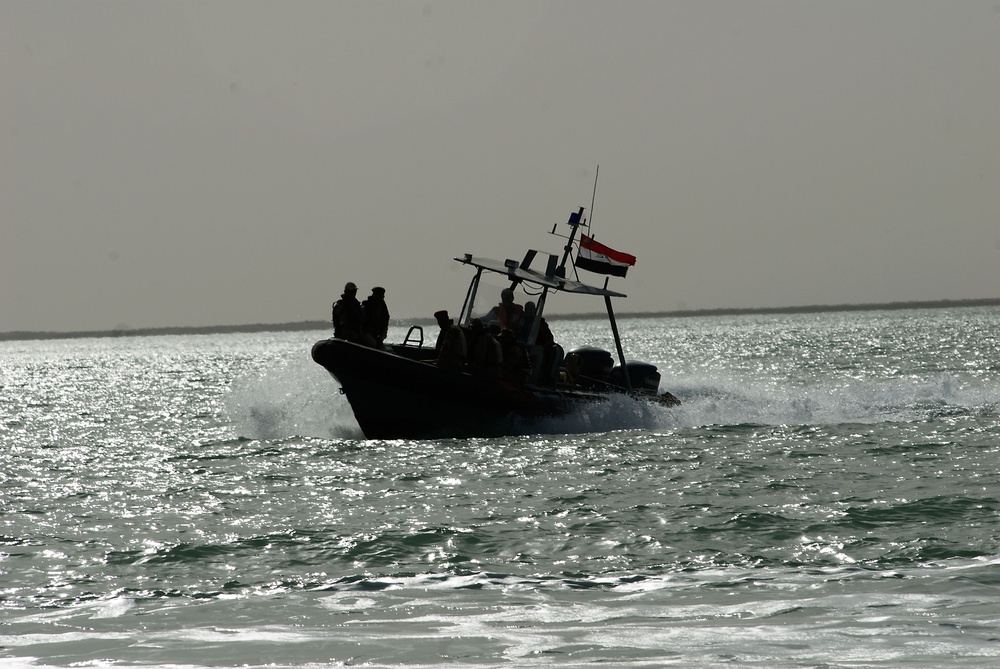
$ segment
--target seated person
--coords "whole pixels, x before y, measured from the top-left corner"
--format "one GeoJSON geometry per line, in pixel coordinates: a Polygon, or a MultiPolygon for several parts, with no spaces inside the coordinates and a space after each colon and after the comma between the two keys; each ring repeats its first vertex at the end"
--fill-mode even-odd
{"type": "Polygon", "coordinates": [[[524,384],[530,379],[532,370],[530,357],[522,345],[516,341],[514,333],[506,328],[501,331],[499,340],[501,345],[502,353],[501,372],[500,376],[502,380],[517,384],[524,384]]]}
{"type": "Polygon", "coordinates": [[[490,310],[483,319],[486,324],[496,323],[502,328],[508,328],[515,332],[519,331],[521,327],[521,322],[524,314],[524,310],[522,306],[514,302],[514,291],[508,288],[501,291],[501,302],[490,310]]]}
{"type": "Polygon", "coordinates": [[[530,301],[525,304],[520,330],[517,337],[519,341],[526,342],[529,338],[531,329],[537,316],[539,322],[535,343],[544,347],[549,347],[555,344],[554,338],[546,320],[536,314],[536,308],[534,303],[530,301]]]}
{"type": "Polygon", "coordinates": [[[465,335],[449,316],[447,310],[441,310],[434,314],[440,329],[439,335],[436,344],[437,359],[436,364],[439,368],[454,371],[462,371],[465,365],[467,354],[467,348],[465,335]]]}
{"type": "Polygon", "coordinates": [[[484,325],[481,319],[473,319],[470,324],[469,335],[467,339],[468,349],[468,357],[467,368],[469,372],[475,375],[495,379],[499,378],[502,358],[502,352],[500,343],[484,325]]]}

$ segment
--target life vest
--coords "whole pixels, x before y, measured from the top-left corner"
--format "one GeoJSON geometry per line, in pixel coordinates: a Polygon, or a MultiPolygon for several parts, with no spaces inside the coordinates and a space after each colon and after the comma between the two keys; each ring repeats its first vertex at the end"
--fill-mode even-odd
{"type": "Polygon", "coordinates": [[[513,329],[512,326],[517,325],[523,316],[524,311],[521,305],[514,303],[511,304],[509,310],[505,304],[501,302],[498,306],[498,319],[502,328],[506,328],[513,329]]]}

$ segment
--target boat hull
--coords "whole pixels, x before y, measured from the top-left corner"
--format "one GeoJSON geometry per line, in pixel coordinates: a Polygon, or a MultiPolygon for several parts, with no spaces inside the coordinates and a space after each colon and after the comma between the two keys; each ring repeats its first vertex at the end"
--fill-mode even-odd
{"type": "Polygon", "coordinates": [[[520,385],[482,378],[470,374],[443,370],[417,356],[399,355],[336,339],[318,341],[312,348],[312,357],[340,383],[364,435],[372,439],[415,439],[509,435],[531,432],[531,422],[540,418],[566,415],[588,404],[607,400],[607,394],[520,385]]]}

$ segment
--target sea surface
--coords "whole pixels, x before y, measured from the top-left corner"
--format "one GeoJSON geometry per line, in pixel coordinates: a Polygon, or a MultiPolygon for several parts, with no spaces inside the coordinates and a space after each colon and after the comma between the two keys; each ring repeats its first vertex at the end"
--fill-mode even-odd
{"type": "MultiPolygon", "coordinates": [[[[1000,308],[954,308],[777,315],[622,319],[627,357],[654,363],[683,406],[669,409],[623,399],[569,418],[539,423],[534,435],[499,439],[365,441],[336,382],[309,358],[310,347],[325,331],[0,341],[0,667],[1000,667],[1000,308]]],[[[601,320],[551,320],[562,346],[593,345],[613,349],[601,320]]]]}

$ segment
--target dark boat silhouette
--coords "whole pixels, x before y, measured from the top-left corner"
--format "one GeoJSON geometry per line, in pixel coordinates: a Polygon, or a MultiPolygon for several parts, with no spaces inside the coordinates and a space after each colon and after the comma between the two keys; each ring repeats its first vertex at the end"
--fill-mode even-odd
{"type": "Polygon", "coordinates": [[[602,288],[566,277],[566,267],[580,227],[586,227],[582,207],[569,218],[571,228],[561,261],[557,256],[529,250],[521,261],[509,259],[502,261],[467,254],[454,260],[475,269],[457,323],[465,329],[472,323],[483,276],[489,276],[507,283],[511,289],[528,288],[537,298],[535,314],[523,343],[531,361],[531,377],[523,384],[463,371],[445,370],[434,364],[437,356],[434,345],[425,345],[421,326],[412,326],[403,342],[380,349],[334,338],[315,343],[311,356],[338,381],[365,436],[372,439],[489,437],[537,432],[538,419],[568,415],[615,396],[624,395],[669,406],[680,403],[670,392],[659,393],[660,376],[653,364],[626,361],[611,300],[627,296],[609,289],[607,277],[602,288]],[[557,344],[545,348],[536,341],[546,301],[556,293],[569,293],[604,299],[618,360],[617,366],[610,352],[587,346],[566,352],[557,344]],[[545,256],[543,269],[535,269],[539,255],[545,256]]]}

